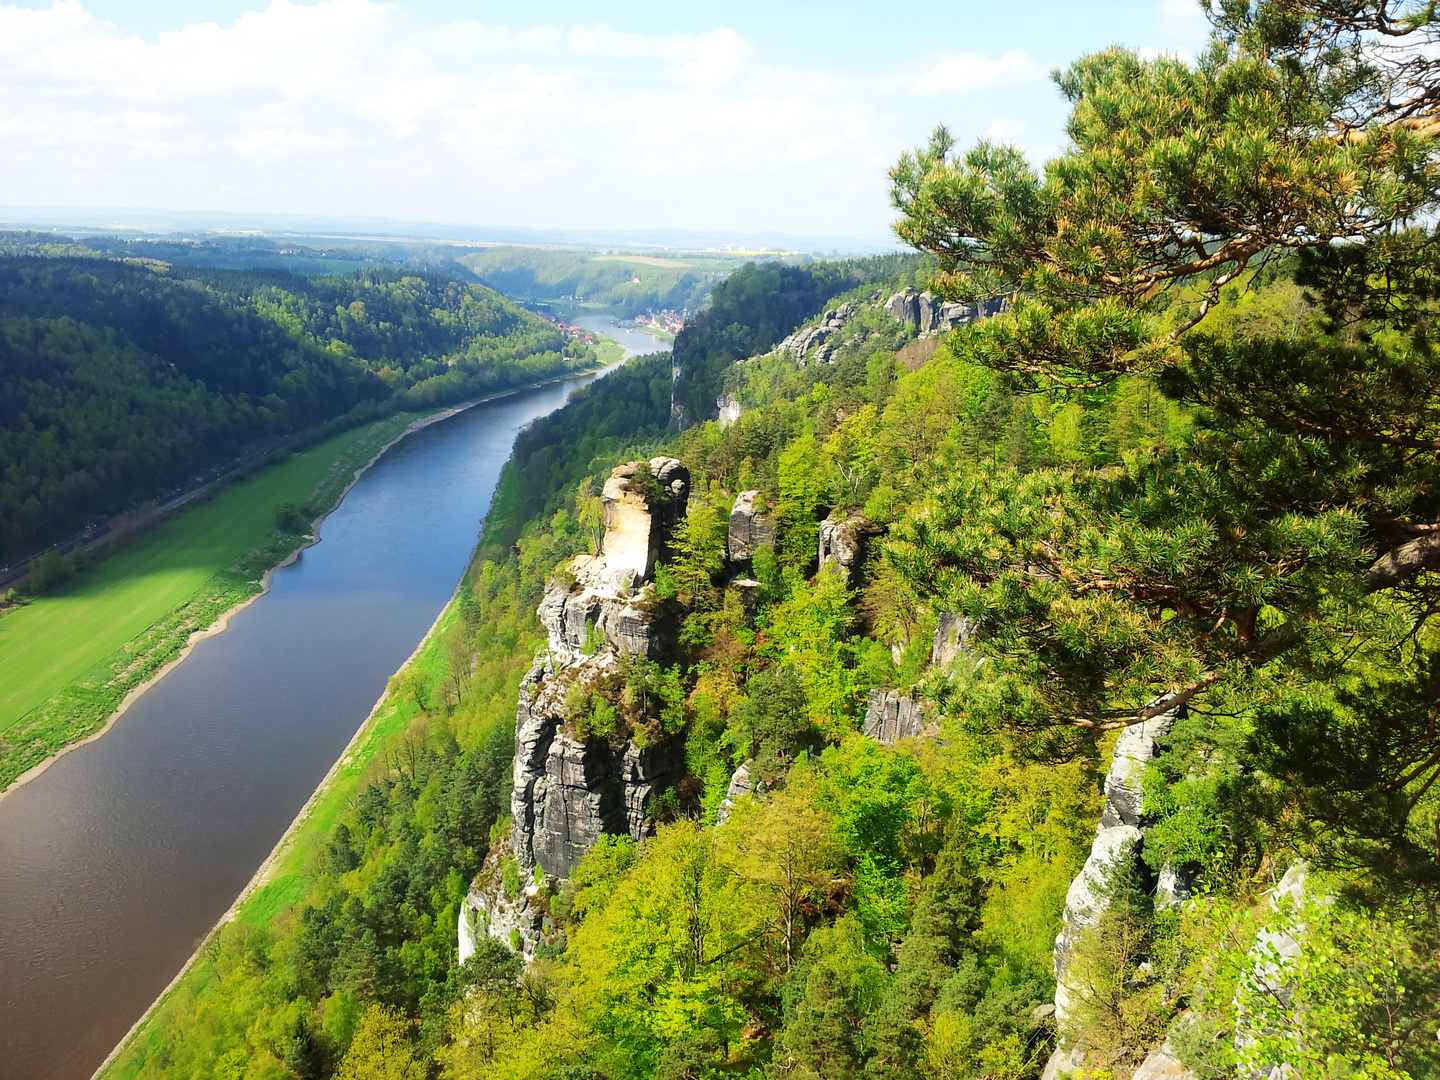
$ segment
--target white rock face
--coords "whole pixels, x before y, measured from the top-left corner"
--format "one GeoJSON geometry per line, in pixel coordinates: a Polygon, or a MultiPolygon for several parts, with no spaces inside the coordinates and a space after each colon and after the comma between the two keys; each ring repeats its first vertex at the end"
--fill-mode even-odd
{"type": "Polygon", "coordinates": [[[717,419],[719,424],[722,428],[727,427],[739,419],[743,414],[744,410],[738,400],[733,394],[726,393],[720,395],[717,399],[717,406],[718,412],[717,419]]]}
{"type": "Polygon", "coordinates": [[[724,825],[737,803],[747,797],[763,798],[769,789],[764,780],[754,776],[752,770],[753,760],[747,760],[733,774],[724,799],[717,810],[716,826],[724,825]]]}
{"type": "MultiPolygon", "coordinates": [[[[1117,741],[1105,784],[1106,802],[1090,855],[1068,890],[1062,926],[1055,943],[1056,1019],[1063,1036],[1073,1016],[1077,990],[1066,978],[1069,957],[1083,933],[1098,922],[1105,909],[1104,885],[1112,869],[1122,861],[1137,858],[1143,841],[1143,775],[1146,767],[1160,752],[1160,747],[1182,712],[1178,709],[1125,729],[1117,741]]],[[[1047,1066],[1046,1077],[1081,1068],[1085,1061],[1062,1043],[1047,1066]]],[[[1183,891],[1183,883],[1173,873],[1167,887],[1175,897],[1183,891]]]]}
{"type": "Polygon", "coordinates": [[[520,944],[519,951],[526,962],[534,961],[536,946],[548,935],[559,936],[540,902],[541,886],[527,880],[518,897],[512,900],[504,894],[501,870],[508,852],[502,846],[491,853],[462,902],[458,918],[458,959],[462,964],[476,953],[480,940],[487,936],[501,941],[513,948],[517,931],[520,944]]]}
{"type": "MultiPolygon", "coordinates": [[[[639,462],[616,467],[602,491],[606,532],[604,540],[603,555],[615,580],[628,571],[632,581],[648,580],[660,550],[664,526],[673,523],[660,508],[650,503],[643,494],[632,490],[632,484],[639,470],[639,462]]],[[[674,517],[683,516],[684,501],[689,491],[689,472],[676,460],[662,457],[647,463],[660,488],[679,505],[674,517]]]]}
{"type": "MultiPolygon", "coordinates": [[[[1305,924],[1292,918],[1263,930],[1258,934],[1249,954],[1249,966],[1237,991],[1237,1011],[1234,1043],[1236,1050],[1243,1054],[1264,1033],[1259,1019],[1245,1010],[1238,1002],[1242,992],[1256,998],[1274,1000],[1288,1011],[1292,1000],[1291,972],[1301,952],[1301,939],[1306,929],[1305,924]]],[[[1298,860],[1288,870],[1270,897],[1271,910],[1294,912],[1306,899],[1309,866],[1298,860]]],[[[1251,1071],[1250,1077],[1268,1080],[1283,1080],[1290,1072],[1289,1067],[1260,1061],[1251,1071]]]]}
{"type": "Polygon", "coordinates": [[[1056,938],[1055,953],[1056,977],[1056,1019],[1062,1030],[1072,1015],[1074,998],[1077,990],[1066,981],[1066,971],[1070,955],[1085,930],[1096,925],[1105,909],[1103,890],[1106,881],[1113,868],[1123,860],[1133,858],[1141,840],[1141,830],[1134,826],[1123,824],[1099,830],[1086,863],[1068,889],[1061,932],[1056,938]]]}

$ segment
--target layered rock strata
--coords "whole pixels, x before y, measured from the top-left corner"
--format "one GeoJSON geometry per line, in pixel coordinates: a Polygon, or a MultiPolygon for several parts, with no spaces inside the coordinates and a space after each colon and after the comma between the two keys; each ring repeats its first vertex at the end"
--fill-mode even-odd
{"type": "Polygon", "coordinates": [[[632,462],[616,468],[603,488],[605,535],[600,555],[576,557],[548,587],[538,614],[548,633],[548,647],[523,680],[517,712],[511,843],[513,854],[528,877],[537,866],[549,877],[564,878],[602,834],[644,836],[651,798],[683,773],[683,748],[664,742],[641,748],[629,739],[579,738],[567,724],[567,696],[573,687],[593,687],[615,673],[624,654],[660,659],[667,644],[654,616],[655,596],[651,578],[675,525],[683,518],[690,480],[686,467],[674,459],[656,458],[647,463],[632,462]]]}

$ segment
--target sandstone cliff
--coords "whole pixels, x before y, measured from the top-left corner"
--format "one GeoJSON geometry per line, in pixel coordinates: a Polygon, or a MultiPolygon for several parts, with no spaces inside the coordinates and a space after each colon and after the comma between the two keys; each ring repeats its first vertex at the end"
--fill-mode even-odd
{"type": "Polygon", "coordinates": [[[574,730],[570,699],[576,689],[601,686],[616,673],[626,655],[659,660],[667,646],[654,615],[653,570],[675,525],[683,518],[689,490],[689,472],[674,458],[617,466],[603,489],[606,531],[600,555],[575,557],[568,575],[552,580],[538,611],[549,636],[548,647],[524,679],[517,712],[511,848],[527,875],[538,865],[545,874],[563,879],[602,834],[643,835],[651,797],[683,772],[683,748],[665,741],[641,747],[633,738],[618,739],[574,730]]]}

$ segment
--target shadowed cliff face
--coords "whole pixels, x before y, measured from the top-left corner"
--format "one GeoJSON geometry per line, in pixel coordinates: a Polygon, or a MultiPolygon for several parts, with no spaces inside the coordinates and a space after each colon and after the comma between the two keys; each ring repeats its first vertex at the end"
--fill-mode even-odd
{"type": "Polygon", "coordinates": [[[689,488],[689,471],[675,459],[660,458],[617,466],[603,489],[606,531],[600,556],[579,556],[550,584],[538,612],[549,633],[548,648],[525,677],[517,713],[511,848],[527,874],[537,866],[551,877],[565,877],[602,834],[626,834],[639,838],[647,830],[647,811],[652,796],[683,771],[683,749],[675,739],[639,748],[632,739],[579,734],[572,715],[574,693],[612,681],[627,655],[662,660],[668,647],[652,613],[656,595],[650,578],[676,524],[683,519],[689,488]]]}

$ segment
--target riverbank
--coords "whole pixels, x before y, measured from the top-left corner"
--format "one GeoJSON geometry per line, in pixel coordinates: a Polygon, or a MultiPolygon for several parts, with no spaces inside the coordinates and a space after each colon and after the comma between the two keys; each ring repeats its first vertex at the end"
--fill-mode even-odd
{"type": "MultiPolygon", "coordinates": [[[[271,574],[318,540],[321,523],[357,481],[391,446],[412,432],[478,404],[499,400],[536,387],[524,386],[427,414],[401,413],[339,435],[233,485],[171,518],[65,587],[0,618],[0,780],[0,799],[37,777],[64,754],[105,734],[132,703],[182,661],[202,638],[224,631],[230,617],[267,591],[271,574]],[[275,525],[273,506],[286,501],[322,510],[306,532],[281,532],[275,525]]],[[[552,385],[582,372],[535,384],[552,385]]]]}
{"type": "Polygon", "coordinates": [[[303,901],[307,889],[304,867],[322,851],[335,820],[349,808],[369,765],[389,739],[403,732],[420,708],[412,701],[404,700],[397,688],[410,672],[433,684],[438,678],[441,634],[458,618],[456,600],[453,596],[382,694],[333,765],[240,894],[196,948],[191,957],[95,1072],[93,1080],[107,1077],[119,1080],[133,1079],[145,1065],[154,1028],[167,1026],[166,1008],[183,1013],[201,996],[214,974],[216,940],[228,924],[238,921],[262,929],[281,908],[303,901]]]}

